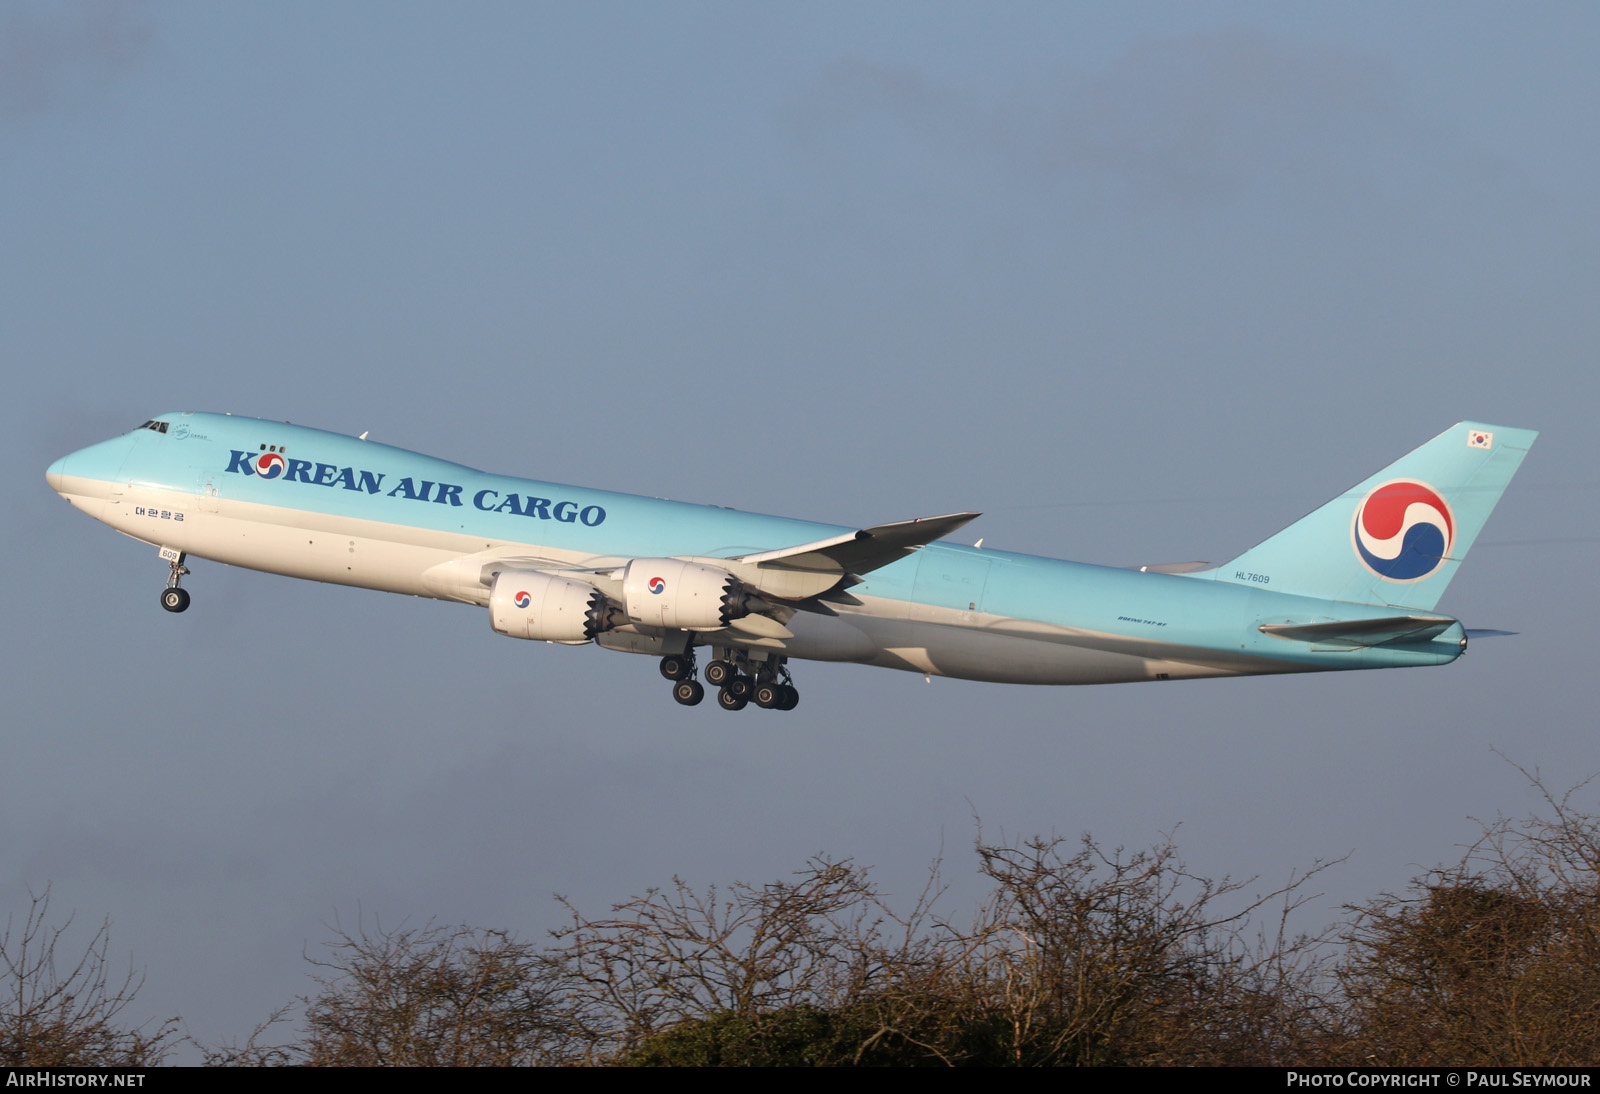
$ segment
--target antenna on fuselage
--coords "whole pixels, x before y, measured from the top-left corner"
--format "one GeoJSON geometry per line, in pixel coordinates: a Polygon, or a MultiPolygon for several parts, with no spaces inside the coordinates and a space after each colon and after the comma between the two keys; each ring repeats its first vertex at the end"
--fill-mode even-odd
{"type": "Polygon", "coordinates": [[[369,431],[365,431],[359,435],[358,439],[365,441],[367,439],[369,431]]]}

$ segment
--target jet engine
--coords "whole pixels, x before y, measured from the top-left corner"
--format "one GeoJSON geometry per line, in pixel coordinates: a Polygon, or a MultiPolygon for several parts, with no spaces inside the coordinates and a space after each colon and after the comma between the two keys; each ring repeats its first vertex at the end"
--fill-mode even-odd
{"type": "Polygon", "coordinates": [[[710,566],[670,558],[634,559],[628,563],[623,576],[625,610],[630,622],[660,628],[704,631],[721,629],[732,621],[769,608],[766,602],[748,591],[744,585],[726,571],[710,566]]]}
{"type": "Polygon", "coordinates": [[[502,571],[496,575],[491,590],[489,606],[492,630],[509,637],[581,645],[624,621],[617,606],[591,585],[535,571],[502,571]]]}

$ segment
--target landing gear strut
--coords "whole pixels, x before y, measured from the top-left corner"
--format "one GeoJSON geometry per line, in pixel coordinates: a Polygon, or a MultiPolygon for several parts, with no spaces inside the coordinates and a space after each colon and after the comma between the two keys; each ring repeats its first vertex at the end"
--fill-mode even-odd
{"type": "Polygon", "coordinates": [[[798,704],[798,694],[786,665],[787,658],[775,655],[754,662],[744,650],[718,647],[714,649],[715,658],[705,666],[704,676],[707,686],[718,688],[717,701],[720,708],[731,711],[743,710],[751,701],[763,709],[791,710],[798,704]]]}
{"type": "Polygon", "coordinates": [[[191,572],[182,564],[186,556],[180,553],[177,557],[169,560],[170,571],[166,587],[161,594],[161,605],[167,612],[180,613],[186,610],[190,604],[190,594],[180,587],[181,578],[191,572]]]}
{"type": "Polygon", "coordinates": [[[777,683],[757,683],[753,695],[754,700],[758,706],[767,709],[790,710],[798,704],[798,691],[792,685],[777,683]]]}
{"type": "Polygon", "coordinates": [[[798,694],[788,670],[786,657],[771,655],[760,661],[753,660],[747,652],[736,648],[713,647],[714,659],[707,663],[703,671],[704,685],[694,678],[697,669],[692,644],[682,653],[665,655],[660,659],[659,670],[663,677],[674,682],[672,691],[674,700],[684,706],[694,706],[703,701],[708,687],[717,689],[717,706],[732,712],[743,709],[752,701],[763,709],[792,710],[798,703],[798,694]]]}
{"type": "Polygon", "coordinates": [[[659,668],[661,675],[668,680],[681,681],[689,679],[693,676],[695,669],[695,662],[692,651],[682,654],[670,654],[662,657],[659,668]]]}
{"type": "Polygon", "coordinates": [[[672,692],[674,700],[682,705],[690,706],[698,705],[704,698],[705,690],[702,684],[693,678],[695,670],[695,662],[692,646],[681,654],[670,654],[662,657],[659,667],[660,672],[663,677],[674,682],[672,692]]]}
{"type": "Polygon", "coordinates": [[[752,696],[757,705],[765,709],[792,710],[798,703],[798,691],[792,684],[792,679],[786,666],[786,658],[777,658],[764,663],[758,673],[752,696]]]}

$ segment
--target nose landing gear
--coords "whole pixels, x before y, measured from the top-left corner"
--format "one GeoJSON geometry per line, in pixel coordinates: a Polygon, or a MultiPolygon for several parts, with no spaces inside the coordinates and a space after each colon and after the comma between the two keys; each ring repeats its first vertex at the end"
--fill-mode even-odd
{"type": "Polygon", "coordinates": [[[163,549],[162,556],[169,561],[169,576],[166,587],[161,594],[161,605],[167,612],[180,613],[186,610],[190,604],[190,594],[180,586],[181,578],[191,572],[183,564],[185,555],[177,552],[169,553],[169,549],[163,549]]]}

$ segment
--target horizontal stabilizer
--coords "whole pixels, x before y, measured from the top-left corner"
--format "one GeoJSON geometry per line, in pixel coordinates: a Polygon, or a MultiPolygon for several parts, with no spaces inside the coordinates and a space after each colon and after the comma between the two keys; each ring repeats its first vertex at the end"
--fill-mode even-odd
{"type": "Polygon", "coordinates": [[[977,517],[979,513],[960,513],[875,526],[804,545],[739,556],[731,560],[761,567],[840,575],[847,573],[865,573],[889,564],[958,529],[977,517]]]}
{"type": "Polygon", "coordinates": [[[1271,636],[1319,645],[1363,648],[1401,642],[1419,642],[1433,639],[1458,622],[1450,617],[1409,615],[1355,620],[1332,621],[1304,624],[1284,623],[1264,624],[1259,627],[1260,631],[1271,636]]]}

